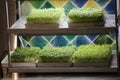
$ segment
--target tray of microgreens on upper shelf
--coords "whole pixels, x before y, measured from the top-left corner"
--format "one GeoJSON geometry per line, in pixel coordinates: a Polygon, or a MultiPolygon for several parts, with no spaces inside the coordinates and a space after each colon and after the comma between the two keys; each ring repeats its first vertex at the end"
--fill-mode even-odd
{"type": "Polygon", "coordinates": [[[70,28],[79,27],[104,27],[106,17],[106,13],[103,8],[75,8],[71,10],[70,11],[67,15],[68,19],[68,23],[70,28]]]}
{"type": "Polygon", "coordinates": [[[50,9],[32,9],[30,13],[27,17],[26,20],[26,25],[25,23],[26,28],[58,28],[60,24],[61,21],[65,15],[64,13],[64,9],[60,8],[54,8],[56,9],[52,8],[48,8],[50,9]]]}

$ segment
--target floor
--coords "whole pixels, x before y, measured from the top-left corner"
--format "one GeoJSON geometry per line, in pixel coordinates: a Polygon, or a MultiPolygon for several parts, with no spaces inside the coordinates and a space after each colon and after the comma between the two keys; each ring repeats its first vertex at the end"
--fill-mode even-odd
{"type": "Polygon", "coordinates": [[[22,77],[16,78],[17,77],[11,78],[4,78],[1,80],[120,80],[120,78],[119,74],[113,73],[109,74],[111,73],[98,73],[100,74],[96,73],[85,73],[87,74],[83,73],[74,73],[64,74],[66,73],[62,74],[57,74],[59,73],[54,74],[50,73],[51,74],[34,74],[30,73],[32,74],[22,74],[22,77]]]}

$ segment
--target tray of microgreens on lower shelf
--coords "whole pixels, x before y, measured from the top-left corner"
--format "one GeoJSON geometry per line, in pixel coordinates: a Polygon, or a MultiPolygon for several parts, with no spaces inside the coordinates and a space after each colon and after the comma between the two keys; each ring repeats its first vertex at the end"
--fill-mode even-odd
{"type": "Polygon", "coordinates": [[[11,56],[11,60],[12,66],[35,66],[35,64],[37,61],[39,54],[39,53],[41,49],[38,47],[19,47],[17,48],[12,52],[11,56]]]}
{"type": "Polygon", "coordinates": [[[52,46],[46,46],[42,49],[41,49],[38,47],[19,47],[14,50],[11,54],[11,66],[20,66],[18,67],[28,66],[45,67],[109,67],[111,63],[112,55],[112,53],[111,46],[107,44],[99,45],[94,44],[92,45],[81,45],[77,47],[75,46],[56,47],[52,46]]]}
{"type": "Polygon", "coordinates": [[[79,46],[77,51],[75,51],[72,57],[73,57],[73,66],[89,67],[108,67],[110,65],[111,57],[111,49],[110,45],[82,45],[80,46],[79,46]]]}
{"type": "Polygon", "coordinates": [[[68,19],[68,23],[70,28],[75,27],[102,27],[103,26],[104,28],[105,20],[106,13],[103,8],[74,8],[71,10],[70,11],[67,15],[68,19]]]}
{"type": "Polygon", "coordinates": [[[26,25],[25,23],[26,27],[27,28],[58,28],[60,24],[61,21],[65,15],[64,14],[64,9],[62,8],[51,8],[47,9],[32,9],[30,13],[27,17],[26,20],[26,25]]]}
{"type": "Polygon", "coordinates": [[[76,47],[74,46],[58,47],[47,46],[43,48],[40,52],[40,54],[38,59],[38,63],[36,63],[36,66],[41,67],[68,67],[72,66],[72,55],[76,49],[76,47]]]}

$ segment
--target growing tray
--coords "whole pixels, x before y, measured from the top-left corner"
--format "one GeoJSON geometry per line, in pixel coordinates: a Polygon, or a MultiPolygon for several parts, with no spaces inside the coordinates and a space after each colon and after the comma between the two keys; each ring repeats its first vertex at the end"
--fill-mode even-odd
{"type": "Polygon", "coordinates": [[[84,27],[104,27],[105,22],[95,22],[91,23],[93,22],[89,23],[87,23],[83,22],[85,23],[79,22],[81,23],[69,23],[69,28],[84,27]]]}
{"type": "Polygon", "coordinates": [[[36,63],[36,66],[39,67],[68,67],[72,66],[72,63],[36,63]]]}
{"type": "Polygon", "coordinates": [[[15,67],[31,67],[36,66],[36,63],[34,62],[12,62],[10,66],[15,67]]]}
{"type": "Polygon", "coordinates": [[[73,66],[76,67],[109,67],[110,63],[73,63],[73,66]]]}
{"type": "Polygon", "coordinates": [[[59,26],[59,24],[25,24],[26,28],[58,28],[59,26]]]}
{"type": "Polygon", "coordinates": [[[111,60],[113,59],[113,55],[111,55],[109,60],[106,62],[102,62],[90,63],[91,62],[85,63],[81,63],[73,62],[73,66],[76,67],[109,67],[111,64],[111,60]]]}

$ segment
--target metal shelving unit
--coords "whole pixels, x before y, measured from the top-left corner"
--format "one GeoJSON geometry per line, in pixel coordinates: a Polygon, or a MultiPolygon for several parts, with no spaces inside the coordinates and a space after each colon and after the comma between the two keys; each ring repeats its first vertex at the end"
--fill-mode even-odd
{"type": "MultiPolygon", "coordinates": [[[[108,34],[115,33],[116,35],[116,44],[118,44],[118,26],[116,25],[117,23],[116,19],[117,13],[115,15],[111,15],[107,15],[107,17],[106,21],[105,26],[97,27],[98,26],[88,27],[71,28],[69,28],[65,26],[64,26],[60,28],[59,27],[57,28],[27,28],[25,27],[26,19],[25,17],[22,17],[15,22],[15,24],[14,24],[9,28],[8,29],[8,34],[11,35],[9,34],[22,35],[62,35],[66,34],[68,35],[75,34],[73,35],[84,34],[108,34]],[[110,17],[111,16],[114,18],[115,18],[113,22],[114,25],[109,25],[110,21],[109,23],[110,17]]],[[[112,53],[113,54],[113,58],[109,67],[44,67],[28,66],[27,67],[20,65],[22,66],[18,66],[18,65],[13,67],[12,64],[16,65],[13,63],[11,63],[10,54],[10,50],[9,51],[8,58],[9,68],[9,72],[13,73],[14,72],[22,73],[23,72],[45,72],[43,73],[48,72],[67,72],[65,73],[72,72],[120,72],[118,71],[119,69],[119,60],[118,45],[117,46],[117,50],[112,53]]],[[[10,39],[8,43],[9,45],[10,43],[10,39]]],[[[116,0],[115,0],[115,4],[116,2],[116,0]]],[[[11,37],[9,36],[8,36],[9,38],[11,37]]],[[[10,46],[8,47],[10,48],[10,46]]]]}
{"type": "Polygon", "coordinates": [[[9,69],[10,72],[14,72],[25,73],[27,72],[28,73],[32,72],[37,73],[42,72],[40,73],[44,73],[48,72],[46,73],[51,72],[53,73],[58,72],[62,72],[66,73],[73,72],[117,72],[118,67],[117,62],[117,58],[116,51],[113,51],[112,53],[113,57],[110,63],[110,66],[108,67],[36,67],[35,65],[31,65],[31,64],[27,66],[24,66],[24,64],[16,63],[11,63],[11,67],[9,69]],[[15,67],[12,67],[13,66],[15,67]]]}
{"type": "Polygon", "coordinates": [[[56,28],[34,28],[34,25],[33,28],[27,28],[25,27],[26,21],[26,17],[22,17],[11,26],[8,30],[9,33],[20,34],[25,34],[30,35],[28,34],[39,35],[37,34],[42,35],[57,35],[72,34],[106,34],[115,33],[117,29],[115,26],[114,19],[115,21],[114,17],[116,16],[112,15],[108,15],[106,21],[105,25],[100,27],[95,26],[91,27],[81,27],[69,28],[65,26],[63,26],[59,28],[60,27],[56,28]],[[114,23],[112,25],[108,22],[110,21],[114,23]],[[113,20],[109,20],[109,17],[112,17],[113,20]]]}

